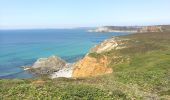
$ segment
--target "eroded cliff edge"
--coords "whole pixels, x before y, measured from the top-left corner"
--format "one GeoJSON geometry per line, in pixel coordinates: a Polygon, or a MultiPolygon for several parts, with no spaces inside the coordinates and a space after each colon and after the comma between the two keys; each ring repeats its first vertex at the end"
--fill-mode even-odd
{"type": "MultiPolygon", "coordinates": [[[[109,39],[108,39],[97,45],[89,51],[89,53],[82,59],[77,62],[73,65],[73,70],[72,77],[85,77],[101,75],[106,74],[112,73],[113,71],[111,67],[109,67],[110,62],[110,58],[106,55],[103,53],[108,52],[112,50],[116,50],[124,48],[126,48],[125,43],[126,39],[121,39],[117,37],[113,37],[109,39]]],[[[113,56],[113,58],[118,59],[116,58],[120,58],[120,56],[115,56],[117,55],[113,56]]]]}

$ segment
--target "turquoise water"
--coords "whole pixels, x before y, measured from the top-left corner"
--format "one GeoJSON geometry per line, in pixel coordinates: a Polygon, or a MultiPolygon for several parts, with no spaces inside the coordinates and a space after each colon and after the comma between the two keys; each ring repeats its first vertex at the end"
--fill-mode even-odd
{"type": "Polygon", "coordinates": [[[52,29],[50,30],[0,30],[0,78],[28,78],[32,77],[32,75],[24,71],[23,70],[23,69],[19,67],[25,65],[30,65],[34,62],[39,58],[43,57],[47,57],[53,55],[59,56],[68,62],[73,62],[79,59],[85,55],[91,47],[92,47],[105,39],[110,38],[108,37],[115,36],[126,35],[129,33],[88,33],[87,30],[81,29],[52,29]]]}

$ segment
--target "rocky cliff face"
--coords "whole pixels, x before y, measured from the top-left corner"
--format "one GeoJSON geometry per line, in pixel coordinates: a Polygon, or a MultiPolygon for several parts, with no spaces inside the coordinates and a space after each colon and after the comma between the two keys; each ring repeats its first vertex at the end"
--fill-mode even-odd
{"type": "Polygon", "coordinates": [[[109,61],[107,57],[105,56],[103,56],[98,59],[89,55],[90,53],[94,53],[101,54],[101,53],[109,51],[114,49],[118,49],[125,48],[123,45],[123,40],[120,39],[116,37],[112,37],[112,38],[106,40],[101,43],[90,50],[89,54],[87,54],[84,58],[80,60],[72,66],[74,66],[72,77],[84,77],[100,75],[111,73],[112,73],[112,68],[109,67],[108,64],[109,66],[109,61]]]}
{"type": "Polygon", "coordinates": [[[92,52],[99,53],[106,52],[114,49],[118,49],[125,48],[123,41],[125,41],[117,37],[112,37],[112,38],[105,40],[101,43],[97,45],[89,51],[91,52],[89,53],[94,53],[92,52]]]}
{"type": "Polygon", "coordinates": [[[72,70],[72,65],[65,62],[65,61],[60,58],[56,56],[51,56],[47,58],[41,58],[36,61],[32,66],[25,66],[25,69],[32,73],[37,75],[41,75],[48,74],[48,75],[52,74],[53,78],[56,77],[64,77],[63,73],[68,72],[70,72],[68,73],[70,74],[65,76],[67,77],[71,76],[72,70]]]}
{"type": "Polygon", "coordinates": [[[74,67],[72,75],[72,77],[85,77],[94,76],[101,75],[105,74],[112,73],[112,68],[109,68],[107,67],[108,63],[107,57],[104,57],[98,60],[95,58],[91,57],[87,55],[86,56],[75,64],[74,67]]]}

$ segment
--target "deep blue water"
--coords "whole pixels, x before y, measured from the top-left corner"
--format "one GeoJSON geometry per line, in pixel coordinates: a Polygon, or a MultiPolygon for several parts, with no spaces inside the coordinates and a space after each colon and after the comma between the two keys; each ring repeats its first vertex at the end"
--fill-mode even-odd
{"type": "Polygon", "coordinates": [[[77,60],[87,53],[90,48],[102,41],[112,36],[126,35],[129,33],[115,33],[117,32],[111,33],[88,33],[87,30],[81,29],[49,29],[45,30],[0,30],[0,78],[29,78],[33,76],[24,71],[23,70],[23,69],[19,67],[25,65],[30,65],[38,59],[38,58],[52,56],[50,55],[55,55],[59,56],[69,62],[73,62],[77,60]]]}

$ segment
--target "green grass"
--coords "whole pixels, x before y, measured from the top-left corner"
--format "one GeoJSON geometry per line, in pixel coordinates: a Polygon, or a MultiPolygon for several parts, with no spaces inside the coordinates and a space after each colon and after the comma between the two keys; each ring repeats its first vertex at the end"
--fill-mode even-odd
{"type": "Polygon", "coordinates": [[[107,90],[103,90],[93,86],[91,86],[87,84],[77,83],[78,84],[74,83],[77,81],[78,82],[81,80],[75,79],[71,79],[59,78],[61,79],[52,80],[48,79],[44,80],[47,82],[43,83],[33,83],[34,80],[31,79],[27,80],[0,80],[0,90],[1,94],[0,95],[0,99],[4,100],[12,99],[16,100],[21,99],[26,99],[30,100],[35,99],[52,100],[50,99],[57,100],[100,100],[98,99],[104,100],[122,98],[126,98],[126,95],[120,91],[116,90],[111,92],[107,90]]]}
{"type": "Polygon", "coordinates": [[[45,77],[21,80],[22,79],[14,79],[10,80],[4,79],[0,80],[0,99],[4,100],[12,99],[16,100],[21,99],[29,99],[27,100],[34,99],[42,99],[49,100],[53,99],[58,100],[133,100],[131,99],[140,100],[153,100],[157,99],[168,100],[170,97],[170,32],[164,32],[162,33],[152,33],[134,34],[126,36],[122,36],[119,38],[126,38],[131,39],[126,43],[127,47],[123,49],[117,50],[113,50],[100,54],[95,53],[89,54],[90,56],[98,59],[104,55],[108,57],[110,61],[109,67],[113,67],[113,73],[111,74],[101,76],[82,78],[75,79],[59,78],[51,80],[45,77]],[[38,80],[44,80],[45,83],[36,84],[32,82],[38,80]]]}
{"type": "MultiPolygon", "coordinates": [[[[165,54],[162,53],[164,52],[149,52],[149,53],[136,56],[135,56],[132,58],[130,63],[125,65],[123,64],[121,64],[113,66],[114,71],[120,81],[128,83],[128,82],[133,83],[134,83],[138,84],[142,86],[147,84],[148,86],[149,84],[148,88],[152,86],[151,85],[154,87],[155,86],[159,86],[159,85],[163,87],[164,86],[163,84],[164,82],[168,82],[167,86],[168,85],[170,85],[169,82],[170,82],[169,80],[170,76],[169,78],[170,72],[169,74],[170,68],[170,56],[165,54]]],[[[152,89],[154,89],[153,87],[152,89]]]]}

